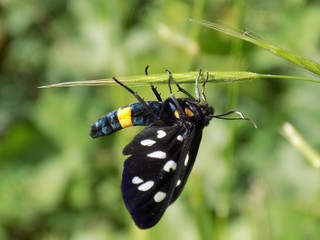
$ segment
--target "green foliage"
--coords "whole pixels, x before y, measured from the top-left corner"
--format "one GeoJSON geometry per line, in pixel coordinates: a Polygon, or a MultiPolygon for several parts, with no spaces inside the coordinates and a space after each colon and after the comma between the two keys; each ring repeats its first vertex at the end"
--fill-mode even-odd
{"type": "MultiPolygon", "coordinates": [[[[291,80],[319,80],[318,64],[320,32],[319,18],[320,6],[318,1],[296,0],[276,1],[177,1],[35,1],[2,0],[0,7],[0,239],[40,239],[44,240],[117,239],[264,239],[319,239],[320,210],[319,206],[320,182],[317,163],[320,143],[318,129],[320,114],[318,104],[320,100],[318,83],[291,80]],[[102,139],[90,139],[88,132],[91,124],[108,112],[136,100],[119,86],[107,86],[40,89],[36,87],[64,82],[75,82],[91,79],[103,79],[115,76],[128,81],[146,99],[154,99],[149,87],[142,87],[147,81],[166,82],[165,69],[169,69],[177,80],[192,83],[200,68],[209,72],[212,82],[222,81],[230,84],[207,84],[207,99],[219,114],[236,107],[257,123],[258,129],[242,121],[225,121],[215,120],[205,130],[197,161],[184,191],[175,204],[170,207],[159,224],[151,230],[141,231],[135,227],[121,200],[120,185],[123,160],[122,149],[141,128],[126,129],[102,139]],[[244,30],[241,34],[226,27],[217,29],[232,36],[189,22],[190,18],[214,22],[218,19],[231,26],[244,30]],[[287,121],[296,129],[292,137],[282,127],[287,121]],[[150,65],[149,76],[143,76],[145,65],[150,65]],[[290,61],[290,64],[265,50],[270,51],[290,61]],[[296,145],[297,135],[301,144],[296,145]],[[245,79],[250,81],[235,83],[245,79]],[[312,76],[305,69],[312,71],[312,76]],[[290,140],[292,145],[281,134],[290,140]]],[[[158,85],[163,97],[168,95],[167,85],[158,85]]],[[[192,91],[195,85],[186,83],[186,88],[192,91]]]]}

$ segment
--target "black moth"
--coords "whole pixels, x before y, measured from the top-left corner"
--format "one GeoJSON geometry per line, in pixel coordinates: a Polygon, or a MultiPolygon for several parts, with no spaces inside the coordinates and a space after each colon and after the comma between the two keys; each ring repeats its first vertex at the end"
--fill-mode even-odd
{"type": "Polygon", "coordinates": [[[116,82],[135,96],[138,102],[115,110],[100,118],[91,128],[90,136],[94,138],[112,134],[116,131],[131,126],[142,125],[146,126],[123,150],[123,155],[130,155],[124,163],[121,188],[124,202],[138,228],[145,229],[152,227],[160,220],[168,206],[174,202],[182,192],[195,161],[201,140],[203,128],[208,125],[212,118],[229,119],[240,119],[249,120],[237,111],[232,111],[219,115],[214,115],[214,109],[208,105],[204,92],[205,86],[208,79],[208,74],[202,86],[201,95],[198,86],[198,82],[202,72],[200,69],[196,82],[196,99],[176,83],[178,90],[186,95],[186,98],[176,98],[172,92],[171,86],[172,76],[168,70],[168,82],[170,97],[163,101],[155,87],[150,85],[158,101],[144,101],[137,93],[114,78],[116,82]],[[239,114],[239,118],[223,118],[228,115],[234,113],[239,114]]]}

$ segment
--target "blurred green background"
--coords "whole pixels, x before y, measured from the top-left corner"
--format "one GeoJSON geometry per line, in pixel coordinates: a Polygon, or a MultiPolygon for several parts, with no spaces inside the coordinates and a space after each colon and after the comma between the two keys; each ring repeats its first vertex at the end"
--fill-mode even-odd
{"type": "MultiPolygon", "coordinates": [[[[163,73],[166,68],[174,72],[196,71],[201,68],[212,71],[230,71],[241,70],[262,73],[314,77],[305,71],[291,65],[266,51],[188,21],[192,18],[214,21],[220,20],[229,25],[245,30],[273,44],[297,54],[319,61],[320,45],[320,2],[316,0],[253,0],[249,1],[197,0],[193,1],[171,0],[135,0],[131,1],[99,0],[42,1],[0,0],[0,239],[82,240],[129,239],[217,239],[240,240],[320,239],[320,172],[311,166],[280,134],[281,125],[287,121],[293,124],[316,150],[320,150],[319,118],[320,86],[313,83],[282,80],[262,80],[237,84],[207,84],[207,100],[220,113],[233,109],[240,110],[258,124],[258,130],[247,122],[214,120],[205,130],[197,160],[185,189],[180,198],[167,211],[159,224],[150,230],[142,231],[136,228],[121,199],[120,186],[123,161],[122,149],[142,128],[126,129],[104,138],[92,140],[89,136],[90,126],[101,116],[112,110],[137,101],[121,87],[80,87],[37,90],[37,86],[53,83],[142,74],[146,65],[150,65],[149,73],[163,73]]],[[[148,86],[135,88],[145,99],[155,99],[148,86]]],[[[157,86],[163,97],[168,95],[167,86],[157,86]]],[[[186,89],[193,91],[195,85],[184,85],[186,89]]]]}

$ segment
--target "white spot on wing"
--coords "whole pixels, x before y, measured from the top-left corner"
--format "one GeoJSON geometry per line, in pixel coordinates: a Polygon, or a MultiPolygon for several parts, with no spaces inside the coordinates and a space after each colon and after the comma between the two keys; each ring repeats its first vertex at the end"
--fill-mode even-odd
{"type": "Polygon", "coordinates": [[[150,139],[147,139],[143,140],[139,143],[143,146],[148,146],[149,147],[155,144],[157,142],[155,141],[150,139]]]}
{"type": "Polygon", "coordinates": [[[150,190],[153,186],[154,185],[154,181],[148,181],[142,184],[138,187],[138,190],[142,191],[146,191],[150,190]]]}
{"type": "Polygon", "coordinates": [[[175,161],[171,160],[170,160],[167,162],[166,163],[163,168],[165,171],[170,172],[172,170],[174,171],[175,170],[177,165],[175,161]]]}
{"type": "Polygon", "coordinates": [[[132,183],[134,184],[138,184],[143,183],[143,180],[137,176],[136,176],[132,179],[132,183]]]}
{"type": "Polygon", "coordinates": [[[183,137],[180,135],[178,135],[177,138],[178,141],[183,141],[183,137]]]}
{"type": "Polygon", "coordinates": [[[184,162],[184,165],[187,166],[189,159],[189,154],[187,154],[184,162]]]}
{"type": "Polygon", "coordinates": [[[181,180],[179,179],[177,182],[176,187],[177,187],[181,184],[181,180]]]}
{"type": "Polygon", "coordinates": [[[166,193],[160,191],[158,192],[154,195],[154,198],[155,202],[160,202],[166,197],[166,193]]]}
{"type": "Polygon", "coordinates": [[[166,157],[166,153],[162,151],[156,151],[154,152],[153,152],[147,155],[148,157],[161,159],[165,159],[166,157]]]}
{"type": "Polygon", "coordinates": [[[158,130],[157,133],[157,138],[160,138],[158,139],[165,137],[166,136],[166,132],[162,130],[158,130]]]}

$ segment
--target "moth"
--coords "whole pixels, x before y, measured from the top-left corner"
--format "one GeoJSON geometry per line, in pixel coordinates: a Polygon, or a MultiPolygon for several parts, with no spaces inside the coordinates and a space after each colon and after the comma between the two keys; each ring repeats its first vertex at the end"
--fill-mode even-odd
{"type": "MultiPolygon", "coordinates": [[[[172,75],[168,70],[168,84],[170,95],[167,99],[163,100],[155,87],[150,85],[157,101],[144,101],[138,94],[115,78],[113,80],[136,97],[137,102],[113,111],[100,118],[91,128],[90,135],[93,138],[109,135],[121,129],[133,126],[147,126],[140,133],[136,135],[130,143],[124,147],[123,154],[128,156],[124,164],[121,187],[123,200],[135,223],[141,229],[151,228],[160,220],[166,210],[180,195],[186,183],[195,161],[201,140],[204,127],[214,118],[232,120],[236,119],[249,120],[241,112],[232,111],[219,115],[215,115],[214,108],[208,105],[205,94],[205,85],[209,78],[208,72],[202,87],[201,94],[198,85],[202,72],[200,69],[196,82],[196,94],[195,98],[178,84],[175,83],[179,91],[187,96],[183,98],[176,98],[172,91],[172,75]],[[227,118],[226,116],[234,113],[239,114],[237,118],[227,118]]],[[[147,75],[148,66],[145,70],[147,75]]]]}

